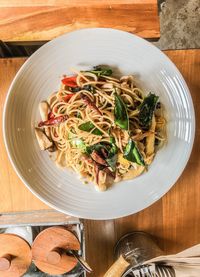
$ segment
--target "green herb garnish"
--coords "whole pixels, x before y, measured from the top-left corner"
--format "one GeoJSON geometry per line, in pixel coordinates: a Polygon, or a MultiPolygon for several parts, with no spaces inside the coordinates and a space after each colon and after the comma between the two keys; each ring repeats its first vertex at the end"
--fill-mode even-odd
{"type": "Polygon", "coordinates": [[[135,143],[132,139],[129,139],[128,144],[126,146],[124,153],[124,158],[132,162],[134,162],[138,164],[138,165],[142,165],[145,166],[145,163],[142,155],[137,147],[135,143]]]}
{"type": "Polygon", "coordinates": [[[94,145],[86,147],[86,153],[89,155],[91,155],[94,150],[106,161],[109,167],[111,167],[111,168],[113,172],[116,170],[117,154],[117,148],[116,144],[112,142],[113,143],[98,143],[94,145]],[[106,157],[104,156],[103,151],[106,153],[106,157]]]}
{"type": "Polygon", "coordinates": [[[112,146],[111,147],[108,153],[108,157],[106,159],[107,164],[110,166],[113,172],[116,170],[117,156],[117,147],[115,143],[111,143],[112,146]]]}
{"type": "Polygon", "coordinates": [[[113,72],[112,70],[108,68],[109,69],[105,68],[101,68],[100,66],[95,66],[93,70],[87,71],[85,72],[90,72],[98,76],[98,77],[101,76],[111,76],[113,72]]]}
{"type": "Polygon", "coordinates": [[[122,129],[129,130],[129,121],[127,109],[126,105],[123,101],[120,95],[115,94],[115,104],[114,113],[115,121],[116,125],[117,125],[122,129]]]}
{"type": "Polygon", "coordinates": [[[101,153],[101,150],[102,148],[107,151],[107,149],[106,145],[105,145],[102,143],[99,143],[89,146],[86,147],[86,153],[89,155],[91,155],[94,150],[98,152],[96,153],[101,153]]]}
{"type": "Polygon", "coordinates": [[[146,96],[139,108],[139,114],[138,116],[140,125],[146,129],[148,129],[149,128],[151,124],[154,111],[156,107],[157,102],[159,97],[154,94],[150,93],[149,94],[147,97],[146,96]]]}
{"type": "Polygon", "coordinates": [[[86,147],[86,146],[83,140],[79,138],[73,138],[71,141],[72,146],[80,149],[83,151],[85,151],[86,147]]]}
{"type": "Polygon", "coordinates": [[[92,122],[88,121],[88,122],[82,124],[78,126],[79,129],[84,131],[89,132],[93,129],[95,129],[92,131],[92,135],[93,134],[101,136],[102,134],[102,132],[97,128],[96,128],[92,122]]]}

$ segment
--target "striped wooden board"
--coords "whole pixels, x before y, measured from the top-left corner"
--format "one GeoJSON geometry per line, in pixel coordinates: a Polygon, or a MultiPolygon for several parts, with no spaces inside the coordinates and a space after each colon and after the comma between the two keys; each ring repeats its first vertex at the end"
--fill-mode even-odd
{"type": "Polygon", "coordinates": [[[45,0],[29,0],[25,1],[15,0],[0,0],[0,39],[4,41],[43,41],[50,40],[64,33],[82,28],[99,27],[103,27],[114,28],[127,31],[138,35],[142,37],[156,39],[160,36],[157,0],[45,0]]]}

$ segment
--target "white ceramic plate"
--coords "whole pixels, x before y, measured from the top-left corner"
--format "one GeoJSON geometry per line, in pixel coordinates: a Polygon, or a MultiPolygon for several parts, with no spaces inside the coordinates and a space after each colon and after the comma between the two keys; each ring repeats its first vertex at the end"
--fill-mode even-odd
{"type": "Polygon", "coordinates": [[[176,67],[163,53],[146,41],[138,37],[125,32],[111,29],[98,28],[96,29],[84,29],[64,35],[46,44],[30,57],[18,72],[9,89],[4,111],[4,125],[3,130],[6,147],[11,161],[18,175],[27,187],[38,197],[47,204],[62,212],[82,218],[95,219],[113,219],[135,213],[149,206],[165,194],[176,181],[182,172],[189,158],[193,143],[195,127],[194,111],[191,97],[186,84],[176,67]],[[132,74],[136,75],[140,84],[144,90],[153,92],[160,96],[160,101],[164,104],[166,109],[168,142],[157,154],[153,163],[150,167],[148,172],[133,180],[125,181],[117,184],[105,192],[101,193],[95,191],[94,187],[83,185],[75,174],[67,170],[58,169],[50,159],[48,153],[40,151],[34,134],[34,124],[39,119],[38,108],[39,102],[47,98],[50,94],[58,89],[61,75],[70,73],[69,69],[73,67],[77,69],[86,69],[98,64],[105,64],[119,69],[122,74],[132,74]]]}

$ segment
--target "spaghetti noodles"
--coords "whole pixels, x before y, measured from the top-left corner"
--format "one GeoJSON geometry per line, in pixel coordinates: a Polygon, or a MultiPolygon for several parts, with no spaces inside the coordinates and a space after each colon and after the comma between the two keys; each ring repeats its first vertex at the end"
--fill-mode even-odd
{"type": "MultiPolygon", "coordinates": [[[[61,87],[59,91],[51,95],[49,99],[41,104],[40,109],[42,120],[36,129],[36,135],[41,146],[44,138],[49,141],[46,148],[51,151],[56,150],[56,163],[62,167],[71,168],[79,174],[85,180],[94,182],[98,190],[104,190],[114,183],[124,179],[128,179],[133,178],[141,174],[152,162],[156,152],[157,147],[165,140],[165,121],[162,111],[162,105],[158,101],[158,97],[151,93],[145,97],[142,90],[136,87],[133,76],[124,76],[119,79],[112,77],[112,70],[95,67],[94,70],[77,72],[75,76],[65,77],[61,80],[61,87]]],[[[43,144],[42,149],[46,149],[43,144]]]]}

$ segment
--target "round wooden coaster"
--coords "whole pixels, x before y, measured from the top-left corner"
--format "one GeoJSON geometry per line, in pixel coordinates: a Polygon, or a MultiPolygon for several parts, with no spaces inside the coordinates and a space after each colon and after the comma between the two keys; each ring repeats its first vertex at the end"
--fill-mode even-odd
{"type": "Polygon", "coordinates": [[[66,250],[80,250],[80,244],[77,238],[74,234],[63,227],[55,227],[51,227],[46,229],[39,233],[39,234],[35,239],[32,246],[32,252],[33,260],[36,266],[42,271],[51,275],[55,274],[63,274],[72,270],[77,264],[77,260],[72,256],[67,255],[66,250]]]}
{"type": "Polygon", "coordinates": [[[28,269],[31,263],[31,250],[29,245],[25,240],[18,236],[13,234],[0,234],[0,277],[19,277],[23,275],[28,269]]]}

